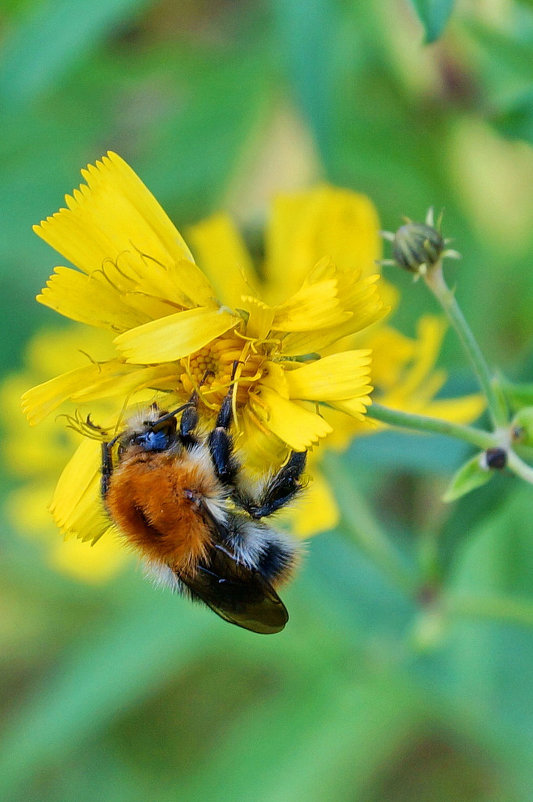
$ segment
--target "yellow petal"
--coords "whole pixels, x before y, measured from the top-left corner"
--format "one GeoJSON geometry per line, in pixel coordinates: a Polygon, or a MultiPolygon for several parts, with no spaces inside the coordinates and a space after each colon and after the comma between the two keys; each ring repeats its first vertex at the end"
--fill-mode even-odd
{"type": "Polygon", "coordinates": [[[7,501],[8,513],[22,535],[38,539],[44,544],[48,562],[57,570],[80,581],[91,583],[99,583],[105,581],[118,572],[127,558],[127,553],[117,537],[102,537],[94,548],[89,544],[76,539],[62,539],[47,508],[53,490],[41,481],[26,485],[11,492],[7,501]]]}
{"type": "Polygon", "coordinates": [[[238,421],[241,428],[241,434],[237,442],[240,463],[245,466],[247,476],[254,478],[258,481],[263,481],[265,476],[278,470],[288,457],[289,451],[287,444],[282,441],[266,428],[258,425],[259,421],[252,411],[250,406],[246,404],[238,421]]]}
{"type": "MultiPolygon", "coordinates": [[[[167,269],[171,285],[179,287],[190,300],[193,306],[212,305],[215,303],[216,294],[215,290],[207,277],[197,265],[192,260],[181,259],[170,265],[167,269]]],[[[164,293],[163,297],[171,297],[164,293]]]]}
{"type": "Polygon", "coordinates": [[[175,305],[187,308],[194,305],[207,303],[215,294],[208,281],[193,261],[192,256],[184,241],[159,204],[129,166],[116,154],[110,153],[101,160],[81,172],[87,182],[65,198],[67,206],[34,228],[37,234],[86,274],[98,273],[117,293],[140,292],[172,301],[175,305]]]}
{"type": "Polygon", "coordinates": [[[344,312],[338,297],[337,280],[333,278],[312,283],[306,283],[292,296],[286,301],[276,307],[272,326],[274,330],[291,332],[311,330],[325,328],[344,322],[352,316],[350,312],[344,312]]]}
{"type": "MultiPolygon", "coordinates": [[[[425,315],[420,319],[417,328],[416,349],[414,361],[406,378],[402,384],[402,392],[404,396],[416,393],[419,389],[423,391],[430,372],[433,368],[437,359],[447,327],[444,320],[436,316],[425,315]]],[[[433,392],[439,390],[437,385],[433,392]]],[[[445,376],[442,375],[442,382],[445,376]]]]}
{"type": "Polygon", "coordinates": [[[176,360],[184,357],[198,350],[217,337],[236,325],[239,319],[223,311],[203,308],[195,308],[152,321],[119,335],[114,341],[117,347],[129,362],[145,364],[176,360]]]}
{"type": "Polygon", "coordinates": [[[250,395],[250,404],[252,410],[262,424],[297,452],[305,450],[332,431],[331,426],[320,416],[306,409],[297,403],[284,398],[271,388],[261,385],[256,395],[250,395]]]}
{"type": "Polygon", "coordinates": [[[359,281],[356,275],[352,277],[350,289],[346,288],[347,278],[339,273],[338,280],[338,292],[342,313],[332,319],[329,326],[318,330],[302,331],[291,332],[283,341],[283,352],[290,355],[319,352],[320,353],[339,340],[345,337],[361,331],[380,320],[390,311],[384,305],[376,281],[378,277],[375,275],[359,281]]]}
{"type": "Polygon", "coordinates": [[[313,264],[322,257],[329,256],[342,269],[361,270],[365,276],[375,271],[375,261],[381,257],[381,242],[379,234],[379,220],[374,206],[366,196],[347,190],[323,185],[309,191],[294,195],[284,195],[276,199],[266,239],[266,260],[265,271],[268,279],[274,285],[286,287],[292,292],[297,288],[313,264]]]}
{"type": "Polygon", "coordinates": [[[382,393],[395,388],[400,384],[402,372],[415,353],[416,345],[414,340],[406,336],[391,326],[378,326],[367,335],[363,342],[372,349],[372,377],[376,386],[382,393]]]}
{"type": "Polygon", "coordinates": [[[287,382],[287,377],[290,372],[284,368],[287,363],[278,363],[270,361],[265,363],[263,370],[263,375],[261,379],[261,385],[265,387],[270,387],[285,398],[289,400],[289,386],[287,382]]]}
{"type": "Polygon", "coordinates": [[[288,387],[290,398],[295,399],[323,401],[346,399],[367,394],[370,390],[370,350],[353,350],[331,355],[307,364],[295,370],[286,371],[285,377],[288,387]]]}
{"type": "Polygon", "coordinates": [[[107,330],[87,327],[81,324],[71,324],[67,327],[62,326],[56,329],[43,329],[33,335],[27,346],[27,357],[24,361],[37,378],[50,376],[78,366],[83,367],[87,365],[88,354],[91,361],[104,361],[114,356],[115,350],[112,343],[113,333],[107,330]],[[80,350],[80,343],[83,343],[83,351],[80,350]]]}
{"type": "Polygon", "coordinates": [[[127,558],[127,554],[116,533],[110,532],[95,543],[83,542],[77,539],[67,539],[62,541],[55,531],[54,543],[49,558],[50,562],[55,569],[80,581],[92,584],[102,583],[115,576],[123,566],[127,558]]]}
{"type": "Polygon", "coordinates": [[[54,273],[50,278],[37,299],[42,304],[73,320],[95,326],[120,331],[140,325],[148,320],[149,316],[140,310],[136,310],[126,303],[120,293],[106,281],[102,273],[94,273],[90,276],[66,267],[56,267],[54,273]]]}
{"type": "Polygon", "coordinates": [[[10,491],[6,499],[5,506],[9,518],[21,534],[46,542],[50,540],[50,536],[55,541],[58,537],[58,532],[50,516],[48,508],[53,488],[49,483],[46,477],[39,476],[36,480],[29,482],[10,491]]]}
{"type": "Polygon", "coordinates": [[[117,396],[125,398],[136,392],[147,388],[160,389],[171,389],[176,386],[178,373],[177,367],[171,363],[146,367],[140,367],[123,363],[117,360],[100,366],[100,372],[92,377],[92,381],[87,382],[86,386],[72,393],[71,400],[78,402],[82,402],[117,396]]]}
{"type": "Polygon", "coordinates": [[[79,402],[90,401],[102,398],[119,396],[125,398],[134,392],[150,387],[164,390],[173,388],[177,381],[177,370],[175,366],[161,365],[150,367],[141,367],[127,364],[118,360],[112,360],[106,363],[91,364],[60,375],[25,392],[22,397],[22,408],[31,426],[39,423],[53,411],[66,401],[71,400],[79,402]]]}
{"type": "Polygon", "coordinates": [[[286,521],[290,528],[291,533],[300,537],[305,538],[336,528],[340,518],[339,510],[333,493],[329,485],[319,470],[312,464],[308,469],[313,479],[296,501],[281,518],[282,523],[286,521]]]}
{"type": "Polygon", "coordinates": [[[90,364],[83,367],[64,373],[25,392],[22,397],[22,410],[32,426],[40,422],[65,401],[87,384],[94,382],[99,375],[101,368],[99,364],[90,364]]]}
{"type": "Polygon", "coordinates": [[[255,339],[262,340],[266,338],[271,328],[275,313],[275,310],[255,297],[247,296],[243,296],[239,305],[247,311],[249,316],[246,326],[246,335],[255,339]]]}
{"type": "Polygon", "coordinates": [[[82,540],[95,542],[103,535],[115,530],[106,513],[100,495],[101,459],[101,444],[93,440],[84,439],[63,471],[56,487],[50,509],[55,522],[63,533],[68,535],[72,534],[82,540]]]}
{"type": "Polygon", "coordinates": [[[68,209],[63,209],[34,228],[36,233],[79,268],[88,273],[101,266],[106,259],[116,260],[119,254],[132,253],[137,249],[163,264],[167,265],[184,258],[192,261],[192,256],[184,241],[157,201],[134,172],[117,154],[110,152],[94,165],[89,165],[81,173],[88,185],[83,184],[73,193],[74,197],[66,197],[68,209]]]}
{"type": "MultiPolygon", "coordinates": [[[[330,402],[333,408],[343,412],[358,420],[363,420],[365,416],[368,407],[371,403],[371,399],[369,395],[360,395],[362,396],[344,400],[338,400],[330,402]]],[[[369,393],[372,389],[371,387],[368,389],[369,393]]]]}
{"type": "Polygon", "coordinates": [[[233,308],[239,307],[241,296],[255,294],[257,290],[257,282],[252,261],[244,242],[240,234],[230,218],[224,214],[217,214],[187,229],[187,235],[196,255],[197,261],[208,276],[216,291],[217,297],[225,304],[233,308]]]}
{"type": "Polygon", "coordinates": [[[487,405],[483,396],[474,394],[458,398],[437,399],[431,402],[424,407],[424,414],[457,423],[464,424],[470,423],[478,418],[484,410],[487,405]]]}

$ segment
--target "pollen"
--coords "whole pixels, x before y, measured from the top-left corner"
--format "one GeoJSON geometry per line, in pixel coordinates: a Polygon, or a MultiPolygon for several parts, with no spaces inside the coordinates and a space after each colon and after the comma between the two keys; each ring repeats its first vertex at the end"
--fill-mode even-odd
{"type": "Polygon", "coordinates": [[[238,335],[219,338],[188,357],[180,360],[182,371],[179,377],[182,386],[186,393],[191,393],[196,389],[201,388],[201,397],[206,405],[215,409],[219,408],[232,382],[232,377],[235,373],[235,395],[237,406],[245,406],[249,393],[264,375],[267,356],[249,341],[238,335]]]}

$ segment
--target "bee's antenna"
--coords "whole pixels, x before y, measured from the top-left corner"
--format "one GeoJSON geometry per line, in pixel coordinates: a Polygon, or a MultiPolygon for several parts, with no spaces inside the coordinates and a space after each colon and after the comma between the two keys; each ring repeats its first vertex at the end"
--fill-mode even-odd
{"type": "Polygon", "coordinates": [[[157,427],[162,423],[176,416],[177,414],[185,409],[195,405],[193,401],[190,401],[172,411],[167,413],[161,417],[156,421],[154,423],[152,428],[157,427]]]}

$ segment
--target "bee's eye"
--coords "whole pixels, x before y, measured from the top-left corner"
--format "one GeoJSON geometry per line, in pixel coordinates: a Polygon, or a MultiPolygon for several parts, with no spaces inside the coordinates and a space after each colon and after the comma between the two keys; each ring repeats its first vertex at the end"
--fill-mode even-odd
{"type": "Polygon", "coordinates": [[[170,447],[174,439],[173,436],[174,433],[168,426],[159,430],[150,429],[134,436],[133,443],[140,446],[147,451],[163,451],[170,447]]]}

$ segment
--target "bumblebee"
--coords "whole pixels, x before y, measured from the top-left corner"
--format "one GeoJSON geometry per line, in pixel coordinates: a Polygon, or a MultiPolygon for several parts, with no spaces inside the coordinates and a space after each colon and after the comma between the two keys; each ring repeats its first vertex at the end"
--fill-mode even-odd
{"type": "Polygon", "coordinates": [[[268,634],[282,631],[288,620],[288,611],[274,588],[289,578],[298,561],[301,547],[297,540],[268,526],[263,520],[293,500],[302,489],[301,477],[306,463],[306,452],[292,452],[286,464],[256,487],[247,480],[235,454],[231,434],[233,388],[231,387],[221,405],[214,429],[204,436],[198,432],[198,394],[194,393],[189,403],[171,412],[162,411],[156,403],[135,416],[121,434],[102,445],[102,497],[109,515],[127,541],[143,558],[149,573],[162,583],[194,600],[203,602],[226,621],[254,632],[268,634]]]}

